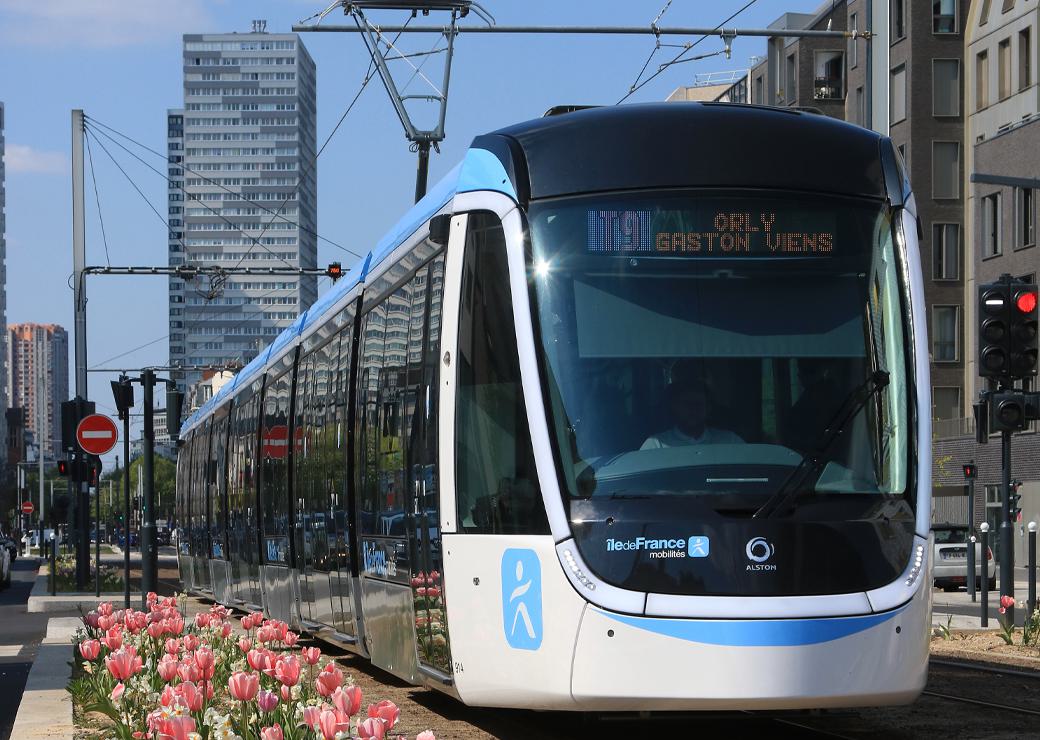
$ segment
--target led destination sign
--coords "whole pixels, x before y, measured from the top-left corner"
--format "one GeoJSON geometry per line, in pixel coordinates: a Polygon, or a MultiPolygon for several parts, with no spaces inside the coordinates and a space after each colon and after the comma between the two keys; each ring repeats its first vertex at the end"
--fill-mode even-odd
{"type": "Polygon", "coordinates": [[[720,209],[684,210],[616,210],[597,209],[588,211],[588,249],[589,253],[728,257],[751,256],[829,256],[835,247],[834,220],[824,213],[793,210],[724,210],[720,209]]]}

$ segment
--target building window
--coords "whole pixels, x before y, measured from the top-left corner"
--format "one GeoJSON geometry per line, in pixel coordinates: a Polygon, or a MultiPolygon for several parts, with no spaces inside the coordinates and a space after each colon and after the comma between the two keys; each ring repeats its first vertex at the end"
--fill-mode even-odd
{"type": "Polygon", "coordinates": [[[989,76],[988,67],[988,54],[985,50],[977,54],[976,59],[975,89],[976,97],[975,111],[982,110],[987,107],[989,98],[988,89],[989,76]]]}
{"type": "Polygon", "coordinates": [[[894,124],[904,120],[906,117],[906,67],[905,64],[892,70],[891,74],[890,91],[890,123],[894,124]]]}
{"type": "MultiPolygon", "coordinates": [[[[849,64],[850,68],[855,68],[858,64],[858,49],[857,45],[858,39],[852,38],[849,43],[848,49],[849,59],[849,64]]],[[[858,32],[858,13],[851,13],[849,17],[849,30],[853,32],[858,32]]]]}
{"type": "Polygon", "coordinates": [[[952,34],[957,33],[957,6],[958,0],[933,0],[933,33],[940,34],[952,34]]]}
{"type": "Polygon", "coordinates": [[[1026,89],[1031,85],[1031,32],[1029,27],[1025,27],[1019,34],[1018,54],[1019,62],[1019,83],[1018,87],[1019,91],[1026,89]]]}
{"type": "Polygon", "coordinates": [[[865,101],[864,90],[863,86],[859,86],[856,90],[855,101],[854,122],[863,127],[868,127],[868,123],[866,119],[865,101]]]}
{"type": "Polygon", "coordinates": [[[905,5],[905,0],[891,0],[890,8],[891,22],[891,30],[892,44],[905,37],[906,26],[905,5]]]}
{"type": "Polygon", "coordinates": [[[814,56],[814,99],[823,100],[839,100],[844,99],[844,53],[839,51],[815,51],[814,56]]]}
{"type": "Polygon", "coordinates": [[[1010,38],[999,41],[998,48],[998,99],[1003,100],[1011,96],[1011,55],[1010,38]]]}
{"type": "Polygon", "coordinates": [[[957,387],[933,387],[932,392],[933,420],[962,419],[961,402],[961,389],[957,387]]]}
{"type": "Polygon", "coordinates": [[[933,116],[960,116],[960,63],[958,59],[933,59],[933,116]]]}
{"type": "Polygon", "coordinates": [[[981,201],[982,217],[983,258],[990,258],[1001,254],[1000,225],[1000,193],[998,192],[983,197],[981,201]]]}
{"type": "Polygon", "coordinates": [[[785,78],[784,101],[789,105],[797,102],[796,73],[796,57],[794,53],[786,57],[785,78]]]}
{"type": "Polygon", "coordinates": [[[959,279],[960,262],[959,225],[948,223],[935,223],[933,227],[932,234],[933,240],[932,247],[932,270],[933,280],[940,281],[954,281],[959,279]]]}
{"type": "Polygon", "coordinates": [[[1015,0],[1003,0],[1002,13],[1006,13],[1013,9],[1015,4],[1015,0]]]}
{"type": "Polygon", "coordinates": [[[955,199],[959,197],[959,158],[960,146],[959,142],[941,142],[933,141],[933,199],[955,199]]]}
{"type": "Polygon", "coordinates": [[[902,143],[897,145],[897,151],[903,162],[904,169],[909,177],[910,170],[908,143],[902,143]]]}
{"type": "Polygon", "coordinates": [[[958,358],[959,344],[958,340],[959,306],[941,306],[937,305],[933,307],[932,346],[932,362],[956,362],[958,358]]]}
{"type": "Polygon", "coordinates": [[[763,78],[759,76],[755,78],[754,85],[754,96],[753,103],[761,104],[765,103],[763,95],[763,78]]]}
{"type": "Polygon", "coordinates": [[[1015,188],[1015,201],[1016,249],[1035,245],[1035,190],[1030,188],[1015,188]]]}

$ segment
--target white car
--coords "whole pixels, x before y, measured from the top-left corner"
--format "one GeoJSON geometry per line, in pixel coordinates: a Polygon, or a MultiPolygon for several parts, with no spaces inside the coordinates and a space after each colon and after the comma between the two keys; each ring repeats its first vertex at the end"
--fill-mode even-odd
{"type": "MultiPolygon", "coordinates": [[[[944,524],[931,527],[934,534],[933,580],[936,587],[941,587],[946,591],[954,591],[967,585],[967,563],[968,529],[965,525],[944,524]]],[[[982,573],[985,572],[990,590],[995,588],[995,564],[991,547],[982,553],[980,541],[977,537],[974,544],[975,557],[976,589],[981,588],[982,573]]]]}
{"type": "Polygon", "coordinates": [[[0,588],[6,588],[10,586],[11,580],[11,558],[9,550],[5,547],[0,547],[0,588]]]}

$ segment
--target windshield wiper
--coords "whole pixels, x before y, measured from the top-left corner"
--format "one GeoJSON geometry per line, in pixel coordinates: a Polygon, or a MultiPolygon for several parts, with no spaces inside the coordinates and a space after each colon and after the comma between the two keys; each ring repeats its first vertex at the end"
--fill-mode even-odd
{"type": "Polygon", "coordinates": [[[773,516],[784,508],[806,490],[812,490],[827,461],[825,455],[839,438],[848,424],[866,405],[872,398],[889,384],[889,374],[882,370],[876,370],[859,386],[848,395],[824,431],[814,449],[805,456],[775,493],[755,512],[752,518],[768,518],[773,516]]]}

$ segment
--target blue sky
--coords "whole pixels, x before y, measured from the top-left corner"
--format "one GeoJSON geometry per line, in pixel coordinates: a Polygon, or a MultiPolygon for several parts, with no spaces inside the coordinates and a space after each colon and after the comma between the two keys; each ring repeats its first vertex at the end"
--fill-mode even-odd
{"type": "MultiPolygon", "coordinates": [[[[269,31],[280,32],[329,4],[327,0],[134,0],[0,0],[0,99],[6,107],[8,322],[56,322],[72,331],[71,252],[70,109],[77,108],[158,150],[165,150],[165,110],[182,104],[181,33],[249,31],[252,18],[267,18],[269,31]]],[[[627,90],[655,44],[651,37],[500,36],[484,35],[457,39],[444,144],[431,160],[431,184],[453,166],[475,135],[542,114],[551,105],[615,103],[627,90]]],[[[319,160],[318,233],[363,254],[411,204],[416,164],[383,87],[374,79],[319,160]]],[[[101,276],[88,279],[88,365],[131,368],[167,363],[166,278],[101,276]],[[138,351],[110,360],[141,344],[162,339],[138,351]]],[[[103,153],[95,147],[94,162],[112,265],[166,264],[166,229],[103,153]]],[[[483,0],[500,25],[647,25],[666,1],[483,0]]],[[[318,70],[318,139],[323,142],[362,82],[369,60],[363,44],[355,34],[310,34],[303,37],[318,70]]],[[[731,60],[722,56],[672,67],[631,97],[628,102],[657,101],[701,73],[745,68],[751,55],[764,53],[764,38],[736,39],[731,60]]],[[[674,1],[661,21],[661,26],[715,26],[747,0],[674,1]]],[[[785,12],[810,12],[820,0],[759,0],[728,26],[763,27],[785,12]]],[[[164,217],[166,182],[120,152],[112,151],[164,217]]],[[[106,257],[88,171],[87,263],[104,264],[106,257]]],[[[101,412],[111,411],[110,375],[91,374],[89,392],[101,412]]],[[[319,242],[319,264],[339,259],[348,267],[355,259],[325,242],[319,242]]],[[[407,37],[400,44],[405,51],[425,50],[434,44],[430,37],[407,37]]],[[[698,45],[698,53],[721,50],[720,41],[711,38],[698,45]]],[[[657,53],[648,72],[679,50],[664,48],[657,53]]],[[[338,11],[325,22],[346,22],[338,11]]]]}

